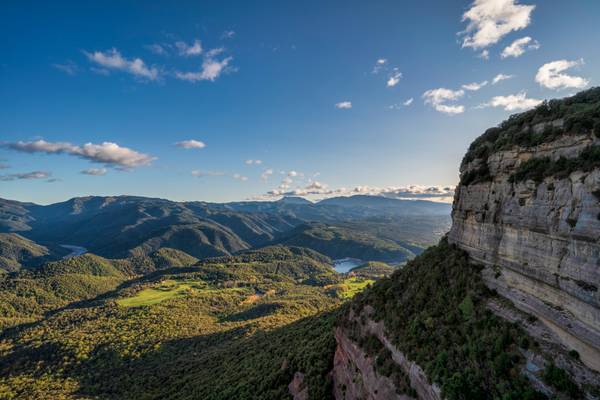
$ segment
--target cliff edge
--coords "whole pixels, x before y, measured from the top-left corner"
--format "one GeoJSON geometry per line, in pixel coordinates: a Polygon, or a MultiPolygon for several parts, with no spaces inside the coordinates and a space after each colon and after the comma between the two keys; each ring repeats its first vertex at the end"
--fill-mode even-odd
{"type": "Polygon", "coordinates": [[[471,145],[460,167],[461,177],[454,199],[451,231],[439,244],[427,250],[389,278],[381,279],[354,299],[340,315],[335,334],[337,344],[332,375],[335,399],[549,399],[600,399],[600,87],[564,99],[546,102],[530,111],[512,116],[497,127],[489,129],[471,145]]]}

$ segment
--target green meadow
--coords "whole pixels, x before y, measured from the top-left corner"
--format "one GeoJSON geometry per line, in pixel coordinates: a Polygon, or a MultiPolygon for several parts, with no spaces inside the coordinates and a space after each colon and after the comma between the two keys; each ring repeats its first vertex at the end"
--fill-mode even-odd
{"type": "Polygon", "coordinates": [[[361,292],[367,288],[367,286],[375,282],[374,280],[370,279],[365,279],[358,277],[352,277],[346,279],[341,283],[335,286],[336,292],[338,296],[343,299],[348,299],[354,297],[357,293],[361,292]]]}
{"type": "Polygon", "coordinates": [[[206,282],[200,281],[187,281],[165,280],[157,287],[144,289],[138,292],[133,296],[125,298],[119,299],[116,302],[120,305],[126,307],[136,307],[153,305],[169,299],[179,298],[194,294],[197,290],[203,290],[207,288],[206,282]]]}

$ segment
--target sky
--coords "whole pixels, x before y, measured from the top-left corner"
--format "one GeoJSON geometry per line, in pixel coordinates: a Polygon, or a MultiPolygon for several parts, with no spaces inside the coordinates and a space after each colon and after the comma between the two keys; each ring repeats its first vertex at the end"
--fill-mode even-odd
{"type": "Polygon", "coordinates": [[[460,162],[470,143],[488,128],[498,124],[512,114],[534,107],[545,99],[564,97],[598,84],[600,73],[599,25],[600,3],[596,0],[474,0],[369,1],[347,0],[175,2],[140,1],[33,2],[8,0],[0,8],[0,197],[45,204],[85,195],[137,195],[181,200],[227,201],[276,199],[284,195],[301,195],[312,199],[364,193],[398,197],[451,201],[453,187],[458,183],[460,162]]]}

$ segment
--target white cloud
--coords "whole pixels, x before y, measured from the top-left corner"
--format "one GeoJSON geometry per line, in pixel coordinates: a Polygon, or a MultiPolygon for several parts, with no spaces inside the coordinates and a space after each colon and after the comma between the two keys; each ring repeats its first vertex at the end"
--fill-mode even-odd
{"type": "Polygon", "coordinates": [[[200,178],[202,177],[211,176],[224,176],[225,174],[224,172],[214,171],[206,171],[196,170],[192,170],[191,173],[192,176],[200,178]]]}
{"type": "Polygon", "coordinates": [[[467,84],[462,85],[462,88],[466,90],[473,91],[477,91],[488,84],[488,82],[486,79],[485,81],[479,82],[480,83],[475,82],[467,84]]]}
{"type": "Polygon", "coordinates": [[[183,41],[179,41],[175,43],[175,47],[177,48],[179,55],[186,57],[192,56],[196,56],[202,54],[203,50],[200,40],[196,39],[193,43],[189,45],[183,41]]]}
{"type": "Polygon", "coordinates": [[[377,60],[374,67],[373,68],[372,72],[373,74],[377,74],[384,68],[387,63],[387,59],[383,58],[381,58],[377,60]]]}
{"type": "Polygon", "coordinates": [[[447,102],[457,100],[464,96],[464,90],[454,90],[443,88],[427,90],[423,95],[425,104],[429,104],[437,111],[451,115],[459,114],[464,112],[464,105],[448,105],[447,102]]]}
{"type": "Polygon", "coordinates": [[[261,175],[261,180],[265,182],[272,176],[274,172],[273,169],[269,168],[263,171],[261,175]]]}
{"type": "Polygon", "coordinates": [[[206,145],[204,142],[192,139],[188,140],[186,140],[177,142],[174,144],[178,147],[185,149],[202,149],[206,147],[206,145]]]}
{"type": "Polygon", "coordinates": [[[223,39],[231,39],[235,37],[236,36],[236,32],[232,30],[224,31],[221,37],[223,39]]]}
{"type": "Polygon", "coordinates": [[[409,106],[413,103],[414,99],[414,97],[413,99],[412,97],[408,99],[403,102],[404,107],[405,106],[409,106]]]}
{"type": "Polygon", "coordinates": [[[526,92],[521,92],[515,95],[501,96],[495,96],[487,103],[482,104],[477,108],[492,107],[501,107],[507,111],[524,110],[532,108],[542,103],[542,100],[527,98],[526,92]]]}
{"type": "Polygon", "coordinates": [[[233,178],[240,181],[247,181],[248,179],[247,177],[237,173],[236,173],[232,175],[233,178]]]}
{"type": "Polygon", "coordinates": [[[514,77],[514,75],[508,75],[500,73],[493,78],[492,83],[494,85],[502,81],[510,79],[514,77]]]}
{"type": "Polygon", "coordinates": [[[535,5],[526,5],[518,4],[518,0],[475,0],[470,9],[463,14],[462,21],[469,21],[466,30],[462,32],[465,36],[463,40],[462,47],[467,47],[475,49],[482,49],[494,44],[511,32],[523,29],[529,25],[531,21],[531,13],[535,9],[535,5]]]}
{"type": "Polygon", "coordinates": [[[200,71],[194,72],[181,72],[177,71],[175,75],[178,79],[191,82],[206,81],[215,81],[220,75],[228,70],[228,67],[233,58],[231,57],[227,57],[221,60],[217,60],[213,57],[219,54],[223,49],[214,49],[209,51],[203,61],[200,71]]]}
{"type": "Polygon", "coordinates": [[[260,165],[262,164],[262,160],[258,159],[254,160],[255,159],[249,159],[245,161],[246,166],[247,165],[260,165]]]}
{"type": "Polygon", "coordinates": [[[576,61],[560,60],[547,63],[540,67],[536,75],[535,80],[542,86],[551,89],[578,88],[582,88],[588,85],[589,81],[586,79],[578,76],[574,76],[562,73],[564,71],[573,67],[583,65],[583,59],[576,61]]]}
{"type": "Polygon", "coordinates": [[[63,154],[73,155],[90,161],[99,163],[124,169],[148,165],[157,158],[133,150],[126,147],[122,147],[115,143],[109,142],[104,142],[100,144],[87,143],[82,146],[74,145],[68,142],[48,142],[42,139],[28,142],[22,141],[11,143],[3,143],[2,146],[13,150],[30,153],[63,154]]]}
{"type": "Polygon", "coordinates": [[[105,52],[97,51],[91,53],[83,51],[88,59],[107,70],[120,70],[131,74],[139,78],[153,81],[159,79],[159,72],[157,68],[153,67],[148,67],[142,59],[136,58],[129,60],[123,57],[118,50],[114,48],[105,52]]]}
{"type": "Polygon", "coordinates": [[[5,175],[0,175],[0,181],[28,180],[39,179],[45,179],[51,176],[51,172],[41,171],[32,171],[34,172],[9,174],[5,175]]]}
{"type": "Polygon", "coordinates": [[[352,102],[348,101],[343,101],[335,104],[335,107],[339,109],[351,109],[352,107],[352,102]]]}
{"type": "Polygon", "coordinates": [[[95,176],[101,176],[106,175],[107,171],[108,172],[106,168],[91,168],[87,169],[80,171],[81,174],[95,176]]]}
{"type": "Polygon", "coordinates": [[[518,57],[525,53],[526,50],[535,50],[540,48],[540,43],[527,36],[516,40],[511,44],[502,50],[501,58],[514,57],[518,57]]]}
{"type": "Polygon", "coordinates": [[[484,60],[489,60],[489,52],[486,48],[486,50],[484,50],[476,57],[478,57],[484,60]]]}
{"type": "Polygon", "coordinates": [[[401,72],[396,68],[395,67],[393,72],[389,77],[389,78],[387,82],[387,86],[389,87],[393,87],[397,85],[402,77],[403,76],[401,72]]]}
{"type": "Polygon", "coordinates": [[[450,203],[452,202],[454,194],[454,187],[413,185],[404,187],[384,187],[356,186],[352,188],[331,188],[326,184],[318,181],[314,181],[305,186],[289,190],[279,187],[258,198],[265,199],[269,199],[284,196],[299,196],[325,198],[335,196],[368,195],[380,196],[397,199],[408,200],[414,200],[416,199],[450,203]]]}
{"type": "Polygon", "coordinates": [[[126,168],[131,168],[140,166],[149,165],[155,158],[150,156],[130,149],[111,142],[104,142],[101,144],[86,143],[76,154],[83,158],[96,162],[111,165],[117,165],[126,168]]]}
{"type": "Polygon", "coordinates": [[[168,53],[164,45],[158,44],[154,43],[156,44],[152,44],[144,46],[146,49],[155,54],[160,55],[167,55],[168,53]]]}
{"type": "Polygon", "coordinates": [[[440,105],[434,106],[437,111],[451,115],[460,114],[464,112],[464,106],[462,105],[445,105],[444,104],[440,105]]]}

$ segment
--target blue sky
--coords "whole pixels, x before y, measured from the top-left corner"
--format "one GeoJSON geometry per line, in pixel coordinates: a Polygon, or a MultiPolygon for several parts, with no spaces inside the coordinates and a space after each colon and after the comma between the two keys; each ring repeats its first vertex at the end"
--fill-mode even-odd
{"type": "Polygon", "coordinates": [[[262,1],[178,2],[177,8],[170,2],[3,2],[0,17],[0,122],[0,197],[48,204],[75,196],[132,194],[182,200],[226,201],[259,198],[275,198],[284,193],[306,195],[312,198],[359,193],[379,193],[399,197],[447,198],[458,179],[458,165],[470,142],[488,127],[546,98],[563,97],[596,84],[600,78],[599,1],[520,0],[432,1],[262,1]],[[500,73],[511,78],[492,83],[500,73]]]}

